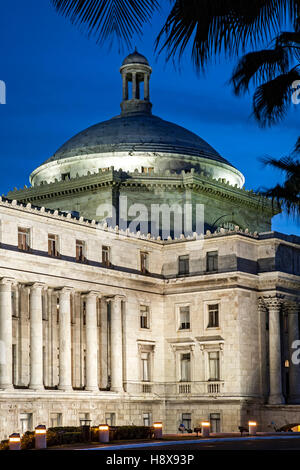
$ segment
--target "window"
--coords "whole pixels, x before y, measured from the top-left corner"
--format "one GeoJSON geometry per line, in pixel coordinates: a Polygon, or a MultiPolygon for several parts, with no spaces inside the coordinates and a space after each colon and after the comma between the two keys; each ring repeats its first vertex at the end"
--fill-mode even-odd
{"type": "Polygon", "coordinates": [[[212,252],[207,252],[206,257],[206,268],[207,272],[214,272],[218,270],[218,252],[216,251],[210,251],[212,252]]]}
{"type": "Polygon", "coordinates": [[[57,257],[59,256],[58,245],[58,236],[53,234],[48,234],[48,255],[53,257],[57,257]]]}
{"type": "Polygon", "coordinates": [[[181,424],[183,424],[186,430],[187,429],[191,429],[191,413],[182,413],[182,417],[180,425],[181,424]]]}
{"type": "Polygon", "coordinates": [[[154,167],[141,167],[141,172],[146,174],[150,174],[154,172],[154,167]]]}
{"type": "Polygon", "coordinates": [[[109,267],[111,263],[110,262],[110,247],[108,246],[102,246],[102,263],[107,267],[109,267]]]}
{"type": "Polygon", "coordinates": [[[149,413],[144,413],[143,416],[143,425],[146,426],[150,426],[151,424],[151,414],[149,413]]]}
{"type": "Polygon", "coordinates": [[[179,267],[178,271],[180,275],[188,274],[189,272],[189,256],[187,255],[183,255],[185,256],[179,256],[179,267]]]}
{"type": "Polygon", "coordinates": [[[47,304],[45,295],[46,294],[42,293],[42,299],[41,297],[42,303],[42,319],[46,321],[48,320],[47,304]]]}
{"type": "Polygon", "coordinates": [[[181,354],[181,381],[184,382],[188,382],[191,380],[190,373],[190,353],[183,353],[185,354],[181,354]]]}
{"type": "Polygon", "coordinates": [[[83,301],[82,306],[82,313],[83,325],[86,325],[86,301],[83,301]]]}
{"type": "Polygon", "coordinates": [[[21,413],[20,415],[21,429],[21,433],[23,434],[28,431],[32,431],[32,413],[21,413]]]}
{"type": "Polygon", "coordinates": [[[11,295],[12,314],[13,317],[18,317],[17,299],[17,292],[14,290],[12,290],[11,295]]]}
{"type": "Polygon", "coordinates": [[[59,318],[60,308],[59,297],[57,297],[56,302],[56,321],[58,325],[59,322],[59,318]]]}
{"type": "Polygon", "coordinates": [[[70,178],[70,172],[66,172],[68,173],[62,173],[61,177],[63,182],[64,181],[71,179],[70,178]]]}
{"type": "Polygon", "coordinates": [[[85,242],[81,240],[76,240],[76,261],[79,262],[84,262],[86,258],[85,257],[85,242]]]}
{"type": "Polygon", "coordinates": [[[179,307],[179,311],[180,321],[179,319],[180,324],[179,329],[182,330],[186,329],[190,329],[190,310],[189,306],[179,307]]]}
{"type": "Polygon", "coordinates": [[[17,383],[17,346],[16,344],[12,344],[12,381],[13,385],[16,385],[17,383]]]}
{"type": "Polygon", "coordinates": [[[30,229],[28,228],[23,228],[19,227],[18,230],[18,248],[21,250],[25,251],[29,251],[30,247],[30,229]]]}
{"type": "Polygon", "coordinates": [[[140,328],[147,329],[151,328],[150,327],[149,308],[149,306],[145,305],[140,305],[140,328]]]}
{"type": "Polygon", "coordinates": [[[105,423],[110,426],[115,426],[116,418],[115,413],[105,413],[105,423]]]}
{"type": "Polygon", "coordinates": [[[208,353],[209,359],[209,380],[216,381],[218,381],[220,378],[219,357],[219,353],[218,351],[216,352],[210,352],[208,353]]]}
{"type": "Polygon", "coordinates": [[[140,264],[141,272],[144,273],[148,273],[149,271],[149,254],[146,252],[141,252],[140,255],[140,264]]]}
{"type": "Polygon", "coordinates": [[[142,354],[141,352],[142,370],[142,381],[150,381],[150,369],[149,364],[150,354],[147,352],[143,352],[142,354]]]}
{"type": "Polygon", "coordinates": [[[212,433],[216,433],[220,432],[220,414],[218,413],[213,413],[211,414],[210,415],[210,419],[209,419],[211,426],[210,428],[212,433]]]}
{"type": "Polygon", "coordinates": [[[87,411],[86,413],[79,413],[79,422],[80,426],[89,425],[91,420],[90,419],[90,415],[87,411]]]}
{"type": "Polygon", "coordinates": [[[214,328],[219,327],[219,306],[218,304],[214,304],[212,305],[208,305],[208,323],[207,328],[214,328]]]}
{"type": "Polygon", "coordinates": [[[50,413],[50,427],[58,427],[62,425],[62,413],[50,413]]]}

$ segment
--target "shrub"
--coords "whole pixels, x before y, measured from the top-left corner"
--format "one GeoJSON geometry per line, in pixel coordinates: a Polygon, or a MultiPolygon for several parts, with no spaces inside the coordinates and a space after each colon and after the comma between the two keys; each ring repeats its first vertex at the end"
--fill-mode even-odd
{"type": "Polygon", "coordinates": [[[35,432],[31,431],[26,431],[28,432],[25,432],[21,439],[21,449],[27,450],[25,449],[31,449],[35,447],[35,432]]]}
{"type": "Polygon", "coordinates": [[[3,450],[9,450],[9,441],[8,439],[6,440],[2,440],[0,443],[0,451],[3,450]]]}

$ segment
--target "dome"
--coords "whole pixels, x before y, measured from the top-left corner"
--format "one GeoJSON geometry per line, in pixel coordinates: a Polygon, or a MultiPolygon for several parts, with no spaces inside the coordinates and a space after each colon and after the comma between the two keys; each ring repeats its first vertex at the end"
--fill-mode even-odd
{"type": "Polygon", "coordinates": [[[148,63],[147,59],[136,51],[125,58],[121,67],[123,99],[121,103],[121,114],[111,119],[94,125],[78,133],[61,146],[55,153],[31,174],[30,180],[33,185],[39,184],[44,181],[48,182],[85,175],[89,172],[94,173],[104,168],[113,167],[117,170],[122,169],[127,172],[141,171],[162,172],[166,171],[175,172],[188,171],[193,168],[197,171],[216,179],[224,179],[241,187],[244,183],[244,176],[202,138],[181,126],[165,120],[152,114],[152,104],[150,100],[149,82],[152,70],[148,63]]]}
{"type": "Polygon", "coordinates": [[[204,140],[192,132],[176,124],[164,120],[151,114],[137,114],[133,115],[119,116],[92,126],[84,130],[73,137],[60,147],[51,158],[44,163],[81,155],[122,152],[158,152],[169,153],[194,157],[203,157],[230,165],[219,153],[204,140]]]}
{"type": "Polygon", "coordinates": [[[134,51],[134,52],[130,54],[123,60],[122,65],[122,66],[126,65],[135,64],[143,64],[149,66],[148,60],[141,54],[137,52],[137,50],[134,51]]]}

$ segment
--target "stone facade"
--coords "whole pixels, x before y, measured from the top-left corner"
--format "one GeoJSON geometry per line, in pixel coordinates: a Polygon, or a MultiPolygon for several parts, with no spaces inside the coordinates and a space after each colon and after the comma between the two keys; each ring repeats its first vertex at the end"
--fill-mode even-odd
{"type": "Polygon", "coordinates": [[[210,419],[212,431],[235,432],[250,419],[257,419],[260,430],[268,430],[273,420],[278,427],[292,421],[300,423],[300,382],[299,365],[294,364],[291,345],[299,338],[300,238],[271,232],[271,216],[278,211],[269,200],[243,188],[244,176],[201,138],[181,127],[152,116],[149,95],[150,66],[144,57],[136,52],[126,58],[121,68],[123,92],[122,115],[92,127],[72,138],[30,175],[32,186],[10,192],[7,198],[0,198],[0,439],[14,432],[23,432],[36,426],[79,425],[82,420],[90,419],[93,426],[105,421],[112,425],[149,424],[156,420],[163,420],[165,432],[176,432],[182,422],[189,428],[197,427],[203,419],[210,419]],[[175,224],[169,237],[147,232],[147,224],[130,231],[133,215],[123,218],[120,206],[121,196],[126,196],[128,206],[143,203],[148,210],[152,204],[191,204],[193,225],[190,231],[176,231],[175,224]],[[197,204],[204,207],[203,230],[194,230],[197,204]],[[109,209],[107,214],[98,211],[104,203],[109,209]],[[127,91],[132,84],[132,97],[127,91]],[[117,215],[113,221],[113,206],[117,215]]]}
{"type": "Polygon", "coordinates": [[[278,346],[285,343],[285,334],[296,337],[295,325],[298,320],[297,299],[300,288],[299,258],[300,254],[300,239],[270,232],[260,235],[239,230],[208,233],[204,238],[193,236],[176,240],[159,240],[139,234],[110,228],[103,224],[37,207],[3,199],[0,203],[1,231],[1,286],[0,291],[1,347],[6,353],[0,369],[0,417],[2,438],[14,431],[23,431],[28,418],[29,428],[42,422],[49,426],[57,420],[64,425],[78,424],[87,415],[93,424],[112,419],[117,424],[142,424],[148,415],[150,420],[163,419],[167,432],[176,432],[181,419],[191,419],[191,426],[197,426],[202,419],[215,418],[221,431],[236,431],[238,426],[249,418],[258,420],[263,430],[274,420],[279,425],[300,420],[299,391],[299,376],[297,367],[290,366],[287,386],[285,361],[290,359],[289,350],[278,346]],[[295,261],[293,272],[276,271],[277,253],[291,252],[295,261]],[[178,256],[189,255],[189,272],[183,275],[178,272],[178,256]],[[28,249],[22,249],[18,235],[19,228],[29,228],[28,249]],[[217,252],[217,264],[214,271],[207,270],[207,253],[217,252]],[[85,241],[84,258],[76,261],[76,239],[85,241]],[[141,272],[140,252],[149,254],[149,273],[141,272]],[[49,234],[56,234],[57,251],[51,254],[48,250],[49,234]],[[102,262],[102,246],[110,247],[110,266],[102,262]],[[209,306],[218,306],[218,319],[212,325],[209,316],[209,306]],[[189,317],[182,327],[181,310],[183,306],[189,317]],[[146,323],[141,323],[142,312],[145,308],[148,316],[146,323]],[[188,358],[188,371],[183,369],[183,357],[188,358]],[[291,319],[283,327],[284,315],[291,319]],[[288,324],[294,325],[289,333],[288,324]]]}

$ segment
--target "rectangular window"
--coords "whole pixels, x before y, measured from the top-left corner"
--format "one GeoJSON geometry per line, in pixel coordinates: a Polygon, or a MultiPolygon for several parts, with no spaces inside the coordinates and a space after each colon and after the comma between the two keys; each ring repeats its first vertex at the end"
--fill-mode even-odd
{"type": "Polygon", "coordinates": [[[211,428],[210,428],[212,433],[216,433],[221,432],[220,425],[220,414],[218,413],[213,413],[211,414],[210,415],[210,420],[211,428]]]}
{"type": "Polygon", "coordinates": [[[79,262],[83,262],[86,260],[85,255],[85,242],[81,240],[76,240],[76,261],[79,262]]]}
{"type": "Polygon", "coordinates": [[[17,298],[17,292],[13,290],[12,289],[11,296],[12,314],[13,317],[18,317],[18,313],[17,298]]]}
{"type": "Polygon", "coordinates": [[[149,413],[144,413],[143,416],[143,425],[146,426],[150,426],[151,424],[151,414],[149,413]]]}
{"type": "Polygon", "coordinates": [[[210,251],[212,252],[207,252],[206,257],[206,268],[207,272],[214,272],[218,271],[218,252],[216,251],[210,251]]]}
{"type": "Polygon", "coordinates": [[[17,383],[17,346],[16,344],[12,344],[12,381],[13,385],[16,385],[17,383]]]}
{"type": "Polygon", "coordinates": [[[18,227],[18,249],[25,251],[29,251],[30,247],[30,230],[31,229],[27,228],[18,227]]]}
{"type": "Polygon", "coordinates": [[[180,324],[179,329],[182,330],[186,329],[190,329],[190,310],[189,306],[184,306],[186,307],[181,307],[179,308],[180,324]]]}
{"type": "Polygon", "coordinates": [[[62,173],[61,178],[62,176],[62,181],[65,181],[70,179],[70,172],[66,172],[68,173],[62,173]]]}
{"type": "Polygon", "coordinates": [[[32,413],[21,413],[20,416],[21,429],[21,433],[23,434],[28,431],[32,431],[32,413]]]}
{"type": "Polygon", "coordinates": [[[115,426],[116,420],[116,418],[115,413],[105,413],[105,423],[110,426],[115,426]]]}
{"type": "Polygon", "coordinates": [[[102,246],[102,263],[107,267],[109,267],[111,263],[110,262],[110,247],[108,246],[102,246]]]}
{"type": "Polygon", "coordinates": [[[57,427],[62,426],[62,413],[50,413],[50,427],[57,427]]]}
{"type": "Polygon", "coordinates": [[[191,429],[191,413],[182,413],[182,419],[180,424],[183,424],[186,430],[189,429],[191,429]]]}
{"type": "Polygon", "coordinates": [[[86,413],[79,413],[79,424],[80,426],[89,425],[91,420],[90,419],[90,415],[87,411],[86,413]]]}
{"type": "Polygon", "coordinates": [[[59,256],[58,245],[58,236],[54,234],[48,234],[48,255],[53,257],[57,257],[59,256]]]}
{"type": "Polygon", "coordinates": [[[141,172],[147,174],[152,174],[154,171],[154,167],[141,167],[141,172]]]}
{"type": "Polygon", "coordinates": [[[219,327],[219,306],[218,304],[214,304],[212,305],[208,305],[208,323],[207,328],[214,328],[219,327]]]}
{"type": "Polygon", "coordinates": [[[150,354],[146,352],[141,354],[142,368],[142,381],[150,381],[150,375],[149,364],[150,354]]]}
{"type": "Polygon", "coordinates": [[[82,306],[82,313],[83,325],[86,325],[86,303],[87,302],[83,301],[82,306]]]}
{"type": "Polygon", "coordinates": [[[59,323],[59,316],[60,310],[59,297],[57,297],[56,302],[56,321],[58,325],[59,323]]]}
{"type": "Polygon", "coordinates": [[[214,381],[218,381],[220,378],[219,356],[219,353],[218,351],[216,352],[210,352],[208,353],[209,359],[209,380],[214,381]]]}
{"type": "Polygon", "coordinates": [[[146,252],[140,252],[140,268],[142,273],[148,273],[149,271],[149,254],[146,252]]]}
{"type": "Polygon", "coordinates": [[[181,354],[181,381],[184,382],[188,382],[191,380],[190,373],[190,353],[184,353],[186,354],[181,354]]]}
{"type": "Polygon", "coordinates": [[[189,274],[189,256],[187,255],[183,255],[185,256],[179,256],[178,261],[179,265],[178,270],[178,272],[180,275],[189,274]]]}
{"type": "Polygon", "coordinates": [[[150,329],[149,306],[145,305],[140,305],[140,328],[146,329],[150,329]]]}

